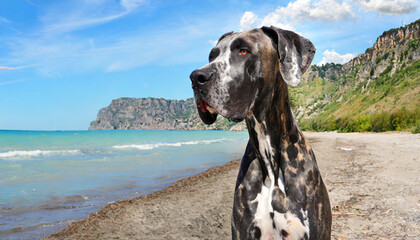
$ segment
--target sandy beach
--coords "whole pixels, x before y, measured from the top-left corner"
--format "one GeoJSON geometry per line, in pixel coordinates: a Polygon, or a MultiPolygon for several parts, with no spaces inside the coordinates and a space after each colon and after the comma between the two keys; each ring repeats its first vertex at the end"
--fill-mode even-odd
{"type": "MultiPolygon", "coordinates": [[[[329,193],[333,214],[332,239],[418,239],[420,232],[420,136],[407,133],[382,133],[378,134],[356,133],[312,133],[306,132],[305,136],[309,139],[316,156],[321,173],[329,193]]],[[[230,219],[233,201],[233,192],[240,161],[235,160],[219,167],[215,167],[195,176],[178,181],[168,188],[151,194],[109,204],[99,211],[80,221],[71,223],[69,226],[45,239],[230,239],[230,219]]]]}

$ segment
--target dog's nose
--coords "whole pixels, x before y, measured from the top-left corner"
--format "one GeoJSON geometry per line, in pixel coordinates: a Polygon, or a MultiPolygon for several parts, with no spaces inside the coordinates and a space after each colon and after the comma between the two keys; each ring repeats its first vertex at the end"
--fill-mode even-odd
{"type": "Polygon", "coordinates": [[[210,80],[213,75],[214,74],[210,71],[203,69],[197,69],[191,73],[190,78],[193,83],[196,83],[201,84],[201,85],[210,80]]]}

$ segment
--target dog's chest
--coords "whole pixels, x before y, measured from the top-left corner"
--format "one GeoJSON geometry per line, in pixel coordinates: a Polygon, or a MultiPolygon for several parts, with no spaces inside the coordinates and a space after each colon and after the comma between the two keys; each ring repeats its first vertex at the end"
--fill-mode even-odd
{"type": "MultiPolygon", "coordinates": [[[[307,211],[302,208],[292,213],[289,209],[287,205],[289,201],[285,191],[285,183],[283,174],[280,168],[274,168],[275,155],[277,154],[271,145],[270,137],[264,133],[260,125],[256,124],[254,128],[257,138],[257,143],[253,146],[258,147],[258,164],[263,165],[260,169],[266,169],[267,173],[263,182],[256,182],[253,184],[261,184],[259,191],[254,199],[249,199],[249,205],[254,207],[253,224],[254,234],[256,239],[309,239],[309,224],[307,211]]],[[[253,174],[261,174],[263,172],[253,171],[253,174]]]]}

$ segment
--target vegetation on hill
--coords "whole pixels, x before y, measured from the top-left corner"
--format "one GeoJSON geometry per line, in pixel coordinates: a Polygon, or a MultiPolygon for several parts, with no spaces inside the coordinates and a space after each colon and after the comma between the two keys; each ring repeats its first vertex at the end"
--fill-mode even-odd
{"type": "Polygon", "coordinates": [[[302,130],[353,132],[373,131],[377,132],[390,131],[410,131],[416,133],[420,131],[420,53],[419,45],[420,31],[420,19],[406,26],[386,31],[379,37],[372,48],[367,49],[365,53],[360,55],[343,65],[330,63],[320,66],[313,65],[304,76],[302,82],[298,87],[289,89],[293,110],[302,130]]]}
{"type": "MultiPolygon", "coordinates": [[[[417,60],[415,63],[400,70],[391,76],[386,71],[377,79],[369,84],[360,84],[356,87],[347,89],[344,94],[336,95],[327,101],[319,104],[312,109],[315,111],[321,107],[323,111],[315,116],[310,118],[303,118],[299,119],[300,127],[304,130],[327,131],[354,132],[374,131],[375,132],[409,130],[416,133],[420,132],[420,109],[419,105],[420,79],[420,60],[417,60]]],[[[332,95],[339,89],[340,83],[317,79],[302,87],[304,89],[292,89],[294,99],[305,91],[314,98],[313,103],[317,100],[324,100],[326,93],[332,95]]]]}

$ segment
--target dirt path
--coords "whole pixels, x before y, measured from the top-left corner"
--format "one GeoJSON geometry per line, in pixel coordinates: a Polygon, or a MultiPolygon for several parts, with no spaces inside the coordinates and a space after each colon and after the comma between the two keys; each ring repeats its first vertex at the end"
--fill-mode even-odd
{"type": "MultiPolygon", "coordinates": [[[[420,230],[420,135],[394,133],[386,134],[305,133],[313,148],[324,180],[328,189],[333,210],[332,239],[418,239],[420,230]]],[[[68,227],[53,235],[51,239],[230,239],[230,219],[234,186],[239,165],[237,160],[220,167],[213,168],[201,174],[180,181],[168,188],[153,194],[110,204],[84,220],[70,224],[68,227]]]]}

